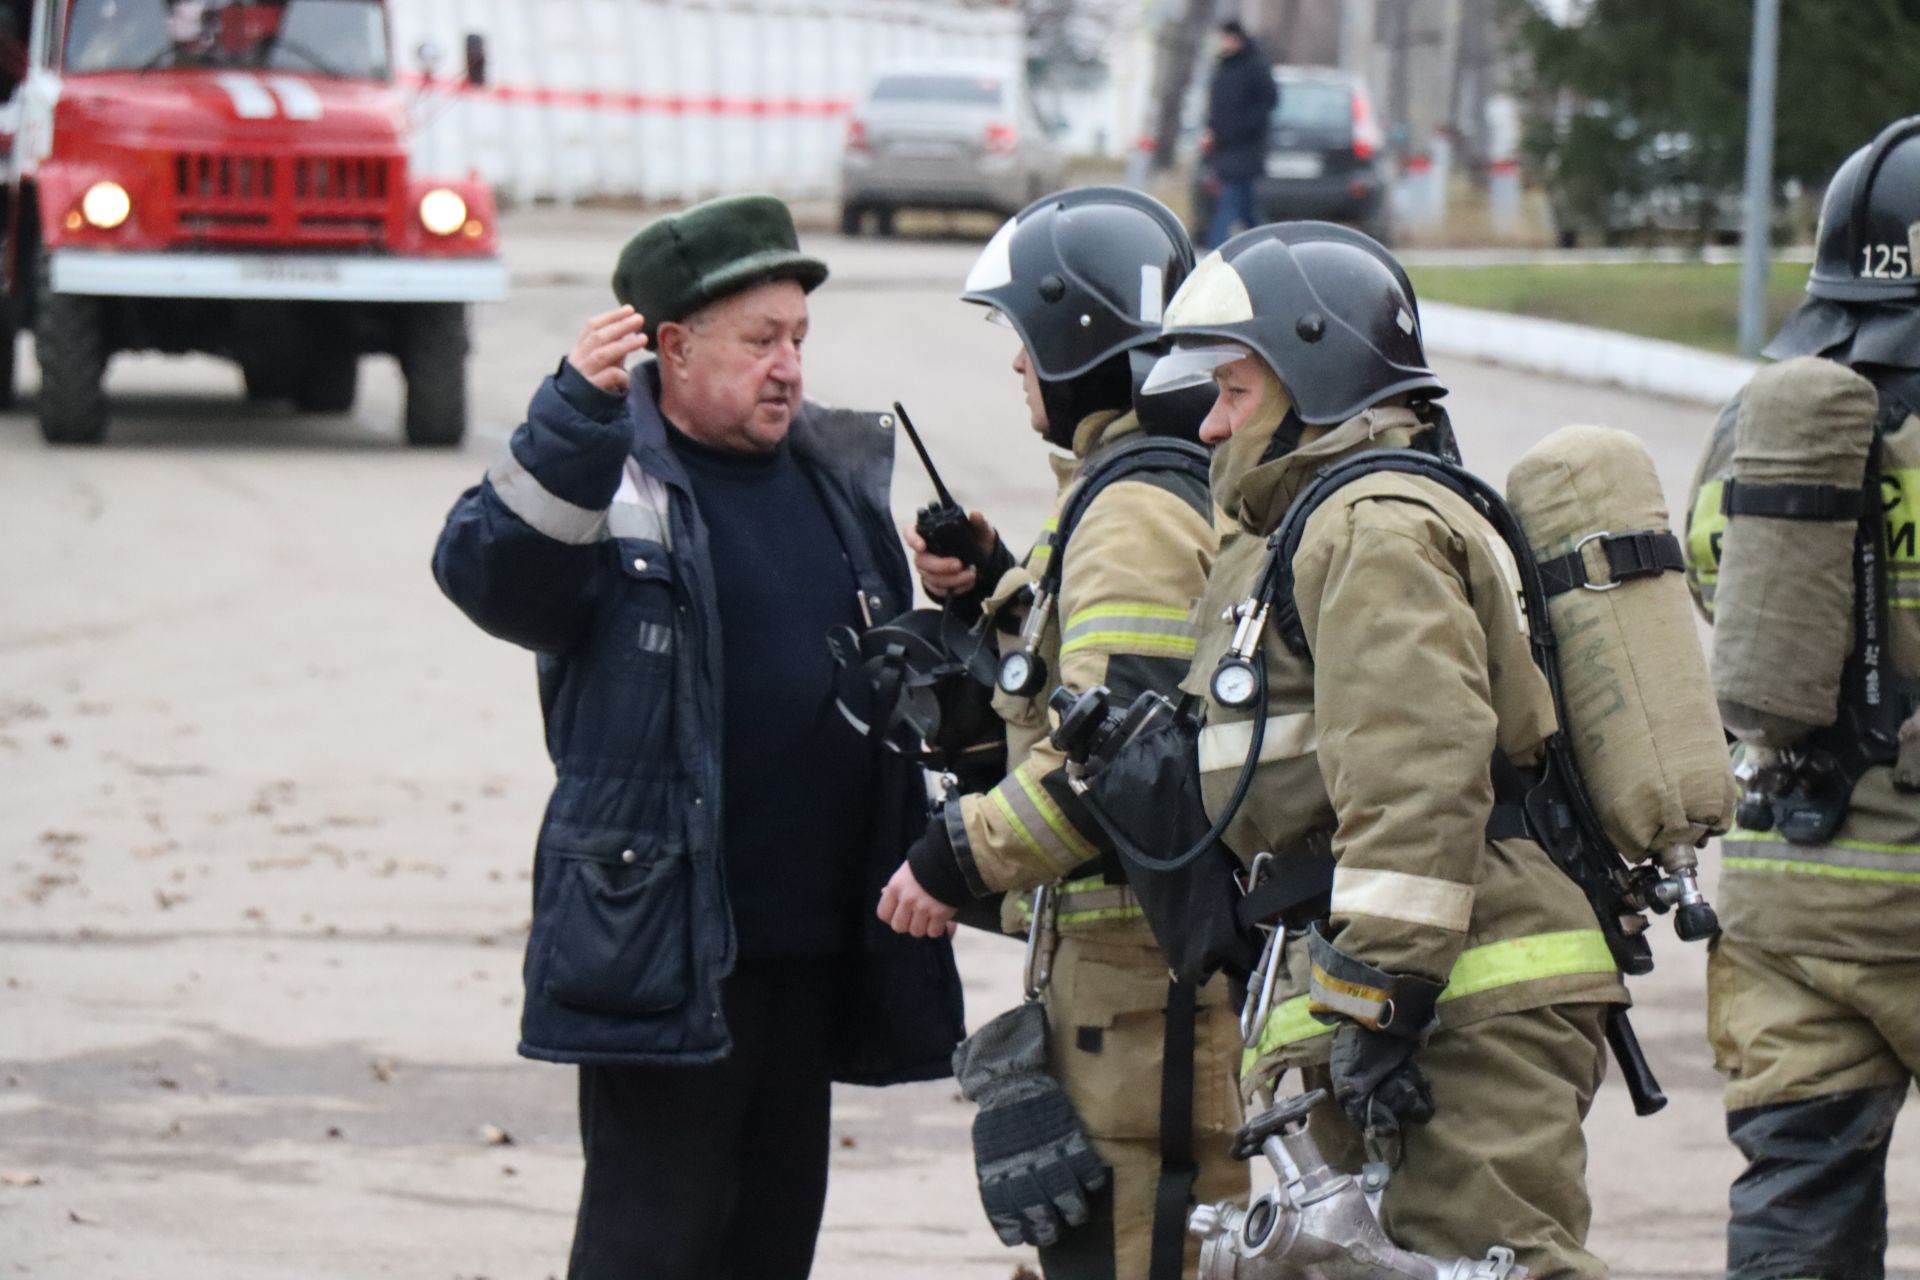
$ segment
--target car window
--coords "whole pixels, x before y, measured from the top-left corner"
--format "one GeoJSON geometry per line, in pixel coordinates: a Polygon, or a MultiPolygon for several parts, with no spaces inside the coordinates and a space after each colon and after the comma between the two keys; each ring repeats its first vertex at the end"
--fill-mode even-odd
{"type": "Polygon", "coordinates": [[[1311,81],[1282,82],[1279,86],[1279,99],[1272,119],[1275,127],[1306,128],[1313,129],[1350,126],[1352,122],[1351,93],[1347,85],[1337,82],[1311,81]]]}
{"type": "Polygon", "coordinates": [[[999,77],[954,75],[903,74],[882,77],[873,88],[872,100],[876,102],[933,102],[996,107],[1002,102],[1003,82],[999,77]]]}
{"type": "Polygon", "coordinates": [[[340,77],[386,79],[390,73],[385,14],[377,0],[74,0],[68,19],[66,71],[77,73],[200,67],[265,68],[340,77]]]}

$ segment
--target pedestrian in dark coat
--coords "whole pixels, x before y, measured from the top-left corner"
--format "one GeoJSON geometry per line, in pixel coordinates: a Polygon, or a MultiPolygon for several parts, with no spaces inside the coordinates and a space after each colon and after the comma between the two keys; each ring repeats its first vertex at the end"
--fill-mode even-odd
{"type": "Polygon", "coordinates": [[[838,712],[826,631],[893,616],[911,606],[911,583],[889,512],[891,421],[803,401],[800,358],[810,292],[827,268],[800,253],[787,207],[760,196],[717,200],[646,227],[624,250],[613,284],[623,306],[591,320],[566,360],[540,387],[505,456],[455,504],[433,558],[442,590],[486,632],[534,650],[555,784],[536,847],[521,1053],[580,1066],[580,1118],[586,1165],[569,1280],[734,1276],[797,1280],[809,1271],[826,1189],[830,1083],[876,1084],[942,1078],[963,1028],[959,983],[947,940],[899,938],[872,916],[881,887],[927,819],[921,770],[855,731],[838,712]],[[658,359],[626,368],[648,346],[658,359]]]}
{"type": "Polygon", "coordinates": [[[1204,165],[1212,180],[1208,185],[1216,191],[1207,247],[1219,247],[1238,227],[1250,227],[1258,223],[1253,184],[1264,170],[1272,116],[1278,101],[1278,90],[1266,54],[1236,20],[1228,20],[1219,27],[1218,58],[1210,86],[1207,131],[1203,139],[1204,165]]]}

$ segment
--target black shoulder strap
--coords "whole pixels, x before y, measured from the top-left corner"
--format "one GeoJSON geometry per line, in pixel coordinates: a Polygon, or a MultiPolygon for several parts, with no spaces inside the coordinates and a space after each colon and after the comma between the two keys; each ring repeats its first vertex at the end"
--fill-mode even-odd
{"type": "Polygon", "coordinates": [[[1169,472],[1197,481],[1203,494],[1209,482],[1210,455],[1204,447],[1192,441],[1158,436],[1138,436],[1096,456],[1084,469],[1061,512],[1052,541],[1052,550],[1039,586],[1051,595],[1057,595],[1066,557],[1067,545],[1072,533],[1100,493],[1114,483],[1150,472],[1169,472]]]}
{"type": "Polygon", "coordinates": [[[1160,1120],[1161,1165],[1151,1229],[1148,1280],[1179,1280],[1183,1272],[1188,1215],[1193,1203],[1198,1167],[1194,1149],[1194,1113],[1197,984],[1174,979],[1169,982],[1164,1028],[1160,1120]]]}
{"type": "MultiPolygon", "coordinates": [[[[1344,485],[1381,471],[1409,474],[1433,480],[1463,498],[1484,515],[1490,502],[1505,510],[1504,499],[1483,481],[1455,463],[1433,453],[1415,449],[1369,450],[1321,469],[1293,500],[1269,539],[1268,560],[1262,571],[1261,591],[1272,603],[1274,624],[1290,650],[1304,657],[1309,650],[1295,604],[1292,563],[1310,517],[1344,485]]],[[[1531,564],[1531,553],[1523,536],[1514,552],[1531,564]]]]}

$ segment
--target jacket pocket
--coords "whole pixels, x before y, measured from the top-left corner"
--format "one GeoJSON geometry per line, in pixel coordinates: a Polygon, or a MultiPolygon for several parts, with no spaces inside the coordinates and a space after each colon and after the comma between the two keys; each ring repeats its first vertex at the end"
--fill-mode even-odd
{"type": "Polygon", "coordinates": [[[622,538],[613,543],[620,569],[619,594],[612,613],[612,632],[604,638],[613,669],[648,683],[669,683],[678,641],[677,615],[673,567],[667,551],[661,544],[639,539],[622,538]]]}
{"type": "Polygon", "coordinates": [[[673,1010],[687,999],[690,983],[689,859],[684,849],[672,847],[637,862],[574,856],[557,858],[554,872],[560,879],[554,913],[551,956],[545,984],[546,995],[561,1003],[613,1013],[646,1014],[673,1010]]]}

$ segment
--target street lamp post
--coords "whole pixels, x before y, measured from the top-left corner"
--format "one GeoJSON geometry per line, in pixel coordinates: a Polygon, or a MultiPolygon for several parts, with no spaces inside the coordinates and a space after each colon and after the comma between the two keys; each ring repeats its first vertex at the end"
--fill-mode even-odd
{"type": "Polygon", "coordinates": [[[1743,266],[1738,328],[1740,350],[1747,356],[1757,356],[1765,340],[1767,279],[1771,246],[1772,169],[1780,0],[1755,0],[1749,105],[1743,266]]]}

